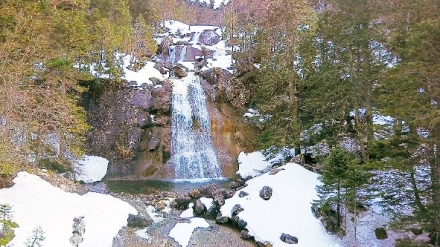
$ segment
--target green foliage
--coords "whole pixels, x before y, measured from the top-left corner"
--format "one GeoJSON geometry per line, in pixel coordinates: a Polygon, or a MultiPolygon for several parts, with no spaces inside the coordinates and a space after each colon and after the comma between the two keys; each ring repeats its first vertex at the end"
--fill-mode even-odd
{"type": "Polygon", "coordinates": [[[384,228],[376,228],[375,231],[375,235],[377,239],[381,240],[386,239],[388,238],[386,229],[384,228]]]}
{"type": "Polygon", "coordinates": [[[327,215],[327,222],[333,222],[328,230],[335,232],[341,231],[342,211],[344,206],[351,208],[354,212],[358,210],[360,197],[357,192],[366,185],[368,178],[367,172],[363,171],[356,157],[352,154],[350,154],[343,150],[340,146],[335,146],[330,152],[327,158],[324,160],[321,179],[324,185],[317,186],[318,197],[321,198],[313,203],[327,212],[331,210],[335,212],[334,215],[327,215]]]}
{"type": "Polygon", "coordinates": [[[12,221],[12,213],[11,209],[13,208],[7,204],[0,204],[0,217],[1,227],[0,231],[3,235],[0,239],[0,246],[5,246],[15,237],[14,230],[13,228],[17,228],[18,224],[12,221]]]}
{"type": "Polygon", "coordinates": [[[45,159],[41,159],[38,164],[38,168],[45,169],[58,172],[59,173],[63,173],[71,170],[70,167],[66,166],[65,164],[61,164],[61,163],[55,160],[52,160],[48,158],[43,158],[45,159]]]}

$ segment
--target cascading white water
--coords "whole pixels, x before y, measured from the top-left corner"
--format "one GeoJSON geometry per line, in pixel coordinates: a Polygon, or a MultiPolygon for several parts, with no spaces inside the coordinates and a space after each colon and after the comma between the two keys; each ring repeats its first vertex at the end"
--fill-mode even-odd
{"type": "Polygon", "coordinates": [[[180,53],[180,57],[179,62],[185,62],[186,58],[187,51],[187,47],[185,46],[183,46],[180,53]]]}
{"type": "Polygon", "coordinates": [[[221,177],[221,172],[213,145],[211,130],[211,122],[206,103],[206,98],[198,76],[191,73],[181,80],[174,80],[172,100],[172,120],[171,124],[172,138],[171,142],[172,154],[171,158],[175,168],[175,178],[180,179],[211,178],[216,178],[221,177]]]}
{"type": "Polygon", "coordinates": [[[176,47],[174,46],[170,46],[169,49],[169,54],[168,61],[173,65],[175,64],[176,60],[176,47]]]}

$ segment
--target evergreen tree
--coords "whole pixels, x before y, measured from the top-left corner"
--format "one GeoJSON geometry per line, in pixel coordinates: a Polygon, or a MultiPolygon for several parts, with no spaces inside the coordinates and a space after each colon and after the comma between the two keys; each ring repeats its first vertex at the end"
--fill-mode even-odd
{"type": "Polygon", "coordinates": [[[7,204],[1,204],[0,207],[0,221],[1,225],[0,234],[0,246],[6,246],[14,237],[15,236],[13,228],[17,228],[18,224],[12,221],[12,207],[7,204]]]}

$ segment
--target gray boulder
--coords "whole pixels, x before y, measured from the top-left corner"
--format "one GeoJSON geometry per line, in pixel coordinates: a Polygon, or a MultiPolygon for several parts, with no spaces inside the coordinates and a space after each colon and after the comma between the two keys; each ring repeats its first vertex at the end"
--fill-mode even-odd
{"type": "Polygon", "coordinates": [[[259,194],[261,198],[265,200],[269,200],[271,198],[273,190],[272,188],[268,186],[264,186],[260,191],[260,194],[259,194]]]}
{"type": "Polygon", "coordinates": [[[239,193],[239,197],[241,198],[245,197],[249,195],[248,193],[244,191],[240,191],[239,193]]]}
{"type": "Polygon", "coordinates": [[[246,240],[248,240],[252,238],[252,236],[250,235],[248,230],[242,230],[240,233],[240,238],[246,240]]]}
{"type": "Polygon", "coordinates": [[[221,224],[225,224],[229,222],[229,218],[225,216],[222,216],[221,213],[219,213],[216,218],[216,223],[221,224]]]}
{"type": "Polygon", "coordinates": [[[153,222],[151,219],[137,215],[129,214],[129,216],[127,220],[127,226],[129,227],[133,227],[144,228],[150,226],[153,222]]]}
{"type": "Polygon", "coordinates": [[[194,213],[197,215],[201,215],[205,213],[206,211],[206,206],[200,201],[202,200],[197,200],[193,208],[194,208],[194,213]]]}
{"type": "Polygon", "coordinates": [[[280,237],[280,240],[288,244],[298,244],[298,238],[290,235],[288,234],[282,233],[280,237]]]}

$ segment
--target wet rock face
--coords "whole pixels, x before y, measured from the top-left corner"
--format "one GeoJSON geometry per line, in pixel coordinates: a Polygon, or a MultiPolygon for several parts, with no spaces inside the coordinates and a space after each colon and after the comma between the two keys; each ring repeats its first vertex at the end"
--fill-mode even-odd
{"type": "Polygon", "coordinates": [[[239,101],[240,98],[250,97],[250,92],[238,84],[235,85],[231,74],[228,71],[218,68],[198,72],[202,78],[201,83],[207,97],[207,104],[211,119],[213,142],[223,172],[223,176],[228,177],[233,177],[238,167],[236,162],[239,152],[250,152],[256,148],[258,144],[251,138],[259,132],[256,126],[249,124],[242,116],[242,110],[248,100],[239,101]],[[247,96],[239,96],[241,95],[249,95],[247,96]]]}
{"type": "Polygon", "coordinates": [[[167,80],[163,82],[154,80],[154,85],[143,85],[143,90],[127,86],[105,91],[97,98],[91,99],[88,108],[89,122],[93,129],[88,135],[88,145],[90,153],[107,158],[110,162],[107,177],[150,177],[157,174],[162,169],[170,154],[171,130],[170,125],[171,105],[172,83],[167,80]]]}

